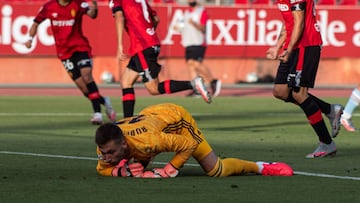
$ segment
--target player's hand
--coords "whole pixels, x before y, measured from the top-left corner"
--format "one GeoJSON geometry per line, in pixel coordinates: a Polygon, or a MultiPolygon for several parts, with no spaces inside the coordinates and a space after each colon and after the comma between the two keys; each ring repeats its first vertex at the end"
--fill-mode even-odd
{"type": "Polygon", "coordinates": [[[156,174],[152,171],[145,171],[141,176],[141,178],[161,178],[161,176],[157,174],[156,174]]]}
{"type": "Polygon", "coordinates": [[[24,46],[25,44],[25,48],[26,46],[29,50],[32,46],[32,40],[34,39],[30,38],[25,42],[24,46]]]}
{"type": "Polygon", "coordinates": [[[123,61],[127,59],[129,57],[123,52],[123,48],[121,47],[122,48],[118,48],[117,54],[117,58],[119,61],[123,61]]]}
{"type": "Polygon", "coordinates": [[[267,59],[276,60],[277,58],[278,53],[278,49],[275,47],[270,47],[266,52],[266,57],[267,59]]]}
{"type": "Polygon", "coordinates": [[[144,169],[143,165],[139,162],[137,162],[131,163],[127,162],[120,168],[119,173],[120,173],[119,175],[123,177],[141,177],[143,173],[144,169]]]}
{"type": "Polygon", "coordinates": [[[164,168],[157,168],[153,169],[154,174],[156,174],[162,177],[162,178],[175,177],[178,175],[179,171],[169,163],[167,164],[166,164],[164,168]]]}
{"type": "Polygon", "coordinates": [[[290,55],[290,54],[291,53],[286,50],[284,50],[279,56],[279,60],[284,63],[287,63],[290,55]]]}

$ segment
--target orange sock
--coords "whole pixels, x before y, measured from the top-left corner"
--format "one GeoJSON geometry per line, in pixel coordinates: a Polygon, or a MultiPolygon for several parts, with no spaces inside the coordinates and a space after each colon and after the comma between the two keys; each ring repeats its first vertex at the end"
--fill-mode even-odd
{"type": "Polygon", "coordinates": [[[208,174],[209,176],[216,177],[223,177],[235,175],[243,175],[251,173],[259,173],[259,168],[257,164],[255,162],[242,160],[234,158],[227,158],[225,159],[218,159],[218,160],[215,166],[208,174]]]}

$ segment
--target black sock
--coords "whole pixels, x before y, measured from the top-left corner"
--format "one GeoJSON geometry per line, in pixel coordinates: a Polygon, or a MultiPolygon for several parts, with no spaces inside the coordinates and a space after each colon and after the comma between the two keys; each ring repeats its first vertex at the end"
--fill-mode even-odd
{"type": "Polygon", "coordinates": [[[133,116],[135,103],[135,95],[134,88],[124,88],[126,89],[122,89],[122,93],[123,97],[122,96],[123,110],[124,118],[133,116]]]}
{"type": "Polygon", "coordinates": [[[101,112],[100,99],[101,96],[100,95],[97,86],[95,82],[91,82],[87,84],[88,93],[87,96],[90,100],[92,104],[94,112],[101,112]]]}
{"type": "Polygon", "coordinates": [[[190,81],[180,81],[170,80],[166,80],[158,84],[158,90],[160,94],[169,94],[177,92],[186,90],[193,89],[193,87],[190,81]]]}
{"type": "Polygon", "coordinates": [[[300,104],[301,109],[304,111],[310,124],[315,131],[318,136],[320,141],[326,144],[330,144],[332,140],[329,133],[327,129],[324,121],[322,117],[321,111],[318,105],[313,99],[313,98],[309,96],[304,102],[300,104]]]}
{"type": "Polygon", "coordinates": [[[329,114],[331,111],[331,106],[330,104],[326,102],[311,94],[309,94],[318,105],[321,110],[321,112],[325,114],[329,114]]]}

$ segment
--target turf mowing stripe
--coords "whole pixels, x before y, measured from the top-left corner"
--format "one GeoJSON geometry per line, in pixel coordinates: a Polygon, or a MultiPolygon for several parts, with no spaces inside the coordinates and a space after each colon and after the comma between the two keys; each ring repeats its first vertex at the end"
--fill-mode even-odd
{"type": "MultiPolygon", "coordinates": [[[[97,159],[98,158],[73,156],[59,155],[44,154],[34,153],[18,152],[4,151],[0,151],[0,154],[22,155],[27,156],[35,156],[40,157],[57,158],[70,159],[85,160],[99,160],[97,159]]],[[[359,181],[360,179],[360,177],[342,176],[331,175],[327,174],[313,173],[297,171],[294,171],[295,176],[296,175],[311,176],[329,178],[342,179],[351,180],[355,180],[359,181]]],[[[184,165],[189,166],[199,167],[199,164],[191,164],[187,163],[184,165]]],[[[162,162],[151,162],[154,164],[164,165],[168,163],[162,162]]]]}

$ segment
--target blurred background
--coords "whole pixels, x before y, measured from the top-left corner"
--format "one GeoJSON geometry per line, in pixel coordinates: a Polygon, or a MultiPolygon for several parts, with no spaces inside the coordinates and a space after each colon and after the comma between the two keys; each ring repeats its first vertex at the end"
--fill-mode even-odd
{"type": "MultiPolygon", "coordinates": [[[[265,51],[275,43],[282,24],[282,19],[276,5],[272,0],[199,0],[207,9],[209,16],[207,35],[208,47],[204,63],[210,68],[213,74],[227,85],[242,83],[271,83],[279,62],[265,59],[265,51]]],[[[57,58],[49,22],[42,23],[34,40],[33,49],[26,49],[23,44],[28,38],[28,31],[36,14],[46,0],[0,0],[0,85],[57,84],[72,84],[61,63],[57,58]]],[[[358,83],[360,76],[360,48],[360,7],[357,0],[318,0],[316,5],[318,18],[324,44],[321,60],[317,76],[316,85],[321,86],[353,86],[358,83]]],[[[120,74],[127,64],[126,62],[120,63],[116,61],[116,39],[114,21],[108,5],[108,0],[98,0],[99,8],[99,17],[94,20],[84,16],[83,29],[92,46],[94,57],[94,76],[96,81],[100,83],[118,83],[120,74]]],[[[187,0],[153,0],[149,2],[158,13],[161,22],[157,29],[161,42],[161,53],[160,62],[164,67],[160,77],[181,80],[191,79],[188,73],[184,59],[184,50],[180,43],[180,33],[173,29],[187,6],[187,0]]]]}

